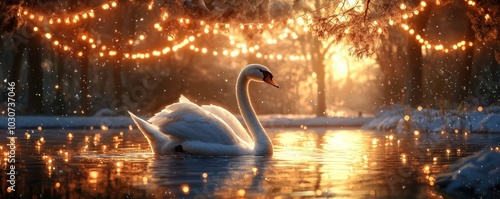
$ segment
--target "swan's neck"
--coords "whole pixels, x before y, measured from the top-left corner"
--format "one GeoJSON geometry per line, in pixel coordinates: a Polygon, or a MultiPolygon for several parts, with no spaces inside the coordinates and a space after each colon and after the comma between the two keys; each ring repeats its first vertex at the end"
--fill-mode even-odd
{"type": "Polygon", "coordinates": [[[250,99],[248,93],[248,87],[250,79],[246,77],[243,71],[239,76],[237,82],[236,88],[237,98],[238,105],[242,116],[245,122],[250,133],[253,137],[255,145],[254,148],[256,155],[273,155],[273,147],[270,139],[258,119],[250,102],[250,99]]]}

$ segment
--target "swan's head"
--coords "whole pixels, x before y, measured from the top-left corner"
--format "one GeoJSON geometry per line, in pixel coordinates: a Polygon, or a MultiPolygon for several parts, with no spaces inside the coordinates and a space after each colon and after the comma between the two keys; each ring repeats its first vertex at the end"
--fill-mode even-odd
{"type": "Polygon", "coordinates": [[[242,72],[245,76],[251,80],[253,80],[259,82],[264,82],[269,84],[279,89],[279,85],[273,80],[273,76],[269,69],[266,67],[262,65],[258,64],[250,64],[243,69],[242,72]]]}

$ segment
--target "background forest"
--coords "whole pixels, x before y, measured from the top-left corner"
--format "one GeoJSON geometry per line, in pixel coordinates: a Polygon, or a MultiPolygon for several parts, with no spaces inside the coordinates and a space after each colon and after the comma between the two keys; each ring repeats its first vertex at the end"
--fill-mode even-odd
{"type": "Polygon", "coordinates": [[[278,89],[252,84],[251,95],[257,114],[314,114],[318,116],[357,116],[358,112],[371,113],[382,105],[401,104],[441,107],[455,106],[464,103],[473,107],[498,103],[500,87],[498,26],[500,3],[493,1],[373,1],[339,0],[335,1],[313,0],[278,1],[183,1],[179,0],[151,1],[105,1],[99,0],[77,1],[21,1],[17,3],[2,2],[0,68],[1,106],[5,107],[7,82],[16,82],[17,114],[34,115],[124,115],[129,110],[144,115],[149,115],[176,101],[182,94],[199,104],[216,104],[237,112],[234,85],[240,69],[250,63],[259,63],[267,66],[273,71],[275,81],[282,86],[278,89]]]}

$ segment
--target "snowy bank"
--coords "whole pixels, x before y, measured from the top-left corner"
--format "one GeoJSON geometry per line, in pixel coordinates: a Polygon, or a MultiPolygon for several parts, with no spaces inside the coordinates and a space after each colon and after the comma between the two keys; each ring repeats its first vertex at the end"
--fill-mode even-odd
{"type": "Polygon", "coordinates": [[[383,130],[394,130],[397,132],[412,132],[416,130],[421,131],[439,132],[443,131],[450,132],[457,130],[460,131],[483,132],[491,132],[496,133],[500,132],[500,107],[496,107],[478,108],[478,110],[468,111],[452,109],[454,110],[442,110],[422,108],[414,109],[401,105],[385,106],[375,114],[375,118],[371,121],[362,126],[364,129],[383,130]]]}
{"type": "MultiPolygon", "coordinates": [[[[16,116],[15,125],[17,129],[26,128],[35,128],[39,127],[46,128],[84,128],[105,126],[111,128],[128,128],[130,124],[135,127],[135,125],[129,117],[123,116],[95,116],[91,117],[71,116],[66,117],[58,116],[16,116]]],[[[371,121],[374,118],[368,118],[330,117],[318,118],[311,115],[264,115],[262,116],[258,116],[263,126],[268,127],[299,127],[303,126],[314,127],[359,127],[371,121]]],[[[6,129],[8,126],[7,117],[3,116],[0,119],[0,127],[6,129]]],[[[238,117],[241,122],[241,117],[238,117]]]]}
{"type": "Polygon", "coordinates": [[[500,151],[484,150],[471,156],[459,160],[449,167],[449,173],[442,174],[438,176],[437,175],[436,184],[445,191],[451,194],[457,194],[458,191],[469,193],[480,196],[486,194],[494,188],[500,185],[500,151]]]}

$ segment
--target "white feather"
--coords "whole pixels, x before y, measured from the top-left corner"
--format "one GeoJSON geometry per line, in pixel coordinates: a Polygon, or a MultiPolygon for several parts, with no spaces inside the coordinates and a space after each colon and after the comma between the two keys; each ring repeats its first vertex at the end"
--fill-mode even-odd
{"type": "Polygon", "coordinates": [[[151,117],[147,122],[141,119],[129,112],[132,118],[147,139],[154,153],[159,154],[165,154],[172,153],[179,150],[180,145],[183,151],[190,154],[207,155],[272,155],[272,143],[262,127],[249,103],[248,92],[247,93],[248,84],[251,80],[263,82],[264,74],[271,74],[269,70],[262,65],[252,64],[244,68],[240,74],[236,87],[237,93],[237,97],[240,110],[252,136],[246,130],[233,114],[221,107],[210,105],[199,106],[191,102],[185,97],[181,95],[178,102],[167,106],[160,112],[151,117]],[[268,71],[264,73],[262,71],[268,71]]]}

